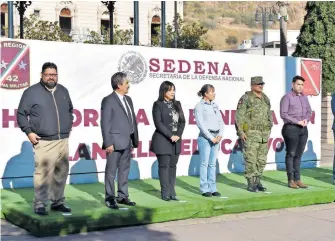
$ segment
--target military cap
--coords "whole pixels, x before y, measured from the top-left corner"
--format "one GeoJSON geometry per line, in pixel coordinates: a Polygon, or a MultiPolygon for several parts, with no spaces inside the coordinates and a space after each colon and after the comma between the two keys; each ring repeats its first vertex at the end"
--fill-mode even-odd
{"type": "Polygon", "coordinates": [[[261,76],[253,76],[255,77],[251,77],[251,83],[252,85],[257,84],[265,84],[263,81],[263,77],[261,76]]]}

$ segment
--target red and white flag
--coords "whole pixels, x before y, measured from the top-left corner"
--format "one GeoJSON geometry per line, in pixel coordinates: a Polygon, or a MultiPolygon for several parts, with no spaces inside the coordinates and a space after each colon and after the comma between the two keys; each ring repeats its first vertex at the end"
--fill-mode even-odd
{"type": "Polygon", "coordinates": [[[29,87],[30,83],[30,54],[29,47],[27,44],[16,41],[8,41],[4,40],[6,41],[1,41],[1,52],[0,75],[0,87],[6,89],[19,89],[29,87]]]}
{"type": "Polygon", "coordinates": [[[301,62],[301,76],[305,79],[304,88],[304,95],[310,95],[317,96],[319,95],[321,91],[320,87],[321,85],[321,79],[322,69],[321,61],[313,60],[302,59],[301,62]]]}

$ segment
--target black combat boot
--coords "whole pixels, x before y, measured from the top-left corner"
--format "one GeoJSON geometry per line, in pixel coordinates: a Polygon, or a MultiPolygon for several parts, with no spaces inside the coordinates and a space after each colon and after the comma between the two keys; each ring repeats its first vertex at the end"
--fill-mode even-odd
{"type": "Polygon", "coordinates": [[[260,181],[260,177],[254,177],[255,179],[255,181],[258,191],[264,192],[267,191],[267,188],[264,187],[260,181]]]}
{"type": "Polygon", "coordinates": [[[257,192],[258,190],[257,191],[257,186],[256,186],[254,181],[253,178],[248,178],[247,181],[248,181],[248,185],[247,190],[251,192],[257,192]]]}

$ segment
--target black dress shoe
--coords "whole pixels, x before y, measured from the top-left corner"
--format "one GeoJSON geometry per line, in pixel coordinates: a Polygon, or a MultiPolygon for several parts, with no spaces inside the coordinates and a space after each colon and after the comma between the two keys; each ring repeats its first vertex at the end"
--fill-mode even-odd
{"type": "Polygon", "coordinates": [[[212,196],[219,197],[222,195],[218,192],[214,192],[213,191],[212,196]]]}
{"type": "Polygon", "coordinates": [[[113,209],[118,209],[119,208],[115,200],[116,199],[112,199],[110,200],[106,200],[105,202],[107,207],[113,209]]]}
{"type": "Polygon", "coordinates": [[[176,197],[178,196],[170,196],[170,199],[175,201],[179,201],[180,200],[176,197]]]}
{"type": "Polygon", "coordinates": [[[56,211],[64,212],[65,213],[69,213],[71,212],[71,208],[68,207],[64,204],[60,204],[62,205],[55,206],[51,206],[51,210],[56,211]]]}
{"type": "Polygon", "coordinates": [[[256,177],[255,184],[257,186],[257,190],[263,192],[267,191],[267,188],[263,186],[261,182],[260,181],[260,177],[256,177]]]}
{"type": "Polygon", "coordinates": [[[126,198],[122,198],[124,199],[119,199],[116,201],[120,204],[123,204],[129,206],[134,206],[137,204],[134,202],[130,201],[130,199],[126,198]]]}
{"type": "Polygon", "coordinates": [[[258,192],[258,190],[256,186],[251,186],[249,187],[248,185],[247,190],[250,192],[258,192]]]}
{"type": "Polygon", "coordinates": [[[257,187],[258,191],[264,192],[267,191],[267,188],[265,187],[260,183],[260,185],[259,183],[257,187]]]}
{"type": "Polygon", "coordinates": [[[39,215],[44,215],[42,216],[48,215],[48,212],[47,212],[45,207],[40,207],[36,209],[35,208],[34,212],[39,215]]]}
{"type": "Polygon", "coordinates": [[[167,196],[163,196],[162,199],[162,200],[166,201],[170,201],[171,199],[171,198],[167,196]]]}
{"type": "Polygon", "coordinates": [[[254,176],[253,178],[249,178],[247,179],[248,183],[247,190],[250,192],[258,192],[257,184],[255,183],[256,179],[254,176]]]}
{"type": "Polygon", "coordinates": [[[202,196],[207,197],[212,197],[212,194],[209,192],[205,192],[207,193],[203,193],[202,196]]]}

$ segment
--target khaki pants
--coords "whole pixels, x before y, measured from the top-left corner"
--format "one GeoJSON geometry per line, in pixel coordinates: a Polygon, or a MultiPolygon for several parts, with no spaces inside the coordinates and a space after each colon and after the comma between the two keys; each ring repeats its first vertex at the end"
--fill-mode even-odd
{"type": "Polygon", "coordinates": [[[69,163],[68,159],[69,153],[68,138],[64,139],[51,141],[40,140],[38,144],[34,146],[35,161],[34,184],[35,195],[34,200],[34,209],[47,206],[48,199],[50,199],[52,203],[51,206],[56,206],[60,205],[64,203],[64,190],[68,174],[69,168],[69,163]]]}

